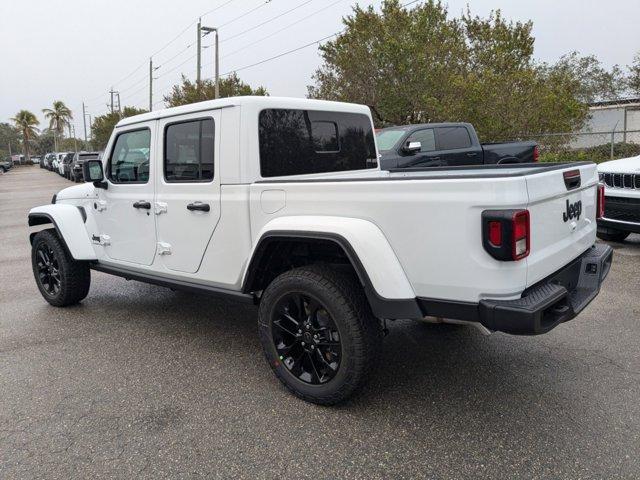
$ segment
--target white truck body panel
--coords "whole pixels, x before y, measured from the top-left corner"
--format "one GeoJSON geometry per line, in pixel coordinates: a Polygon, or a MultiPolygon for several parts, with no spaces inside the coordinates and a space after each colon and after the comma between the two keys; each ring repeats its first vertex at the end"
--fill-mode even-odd
{"type": "MultiPolygon", "coordinates": [[[[518,299],[522,291],[582,254],[595,240],[596,173],[594,165],[581,166],[582,184],[579,190],[567,192],[561,173],[573,167],[544,171],[539,168],[466,169],[463,176],[454,171],[392,173],[375,169],[263,179],[260,174],[258,116],[264,108],[284,108],[359,113],[370,116],[368,107],[332,102],[270,97],[243,97],[211,101],[144,114],[120,121],[102,159],[106,171],[116,134],[148,126],[152,131],[150,177],[147,184],[117,185],[107,179],[108,190],[88,187],[92,194],[80,200],[78,190],[60,192],[59,202],[86,206],[88,235],[109,235],[110,245],[93,244],[93,256],[102,263],[239,291],[256,245],[263,234],[276,229],[318,231],[340,234],[349,240],[381,297],[391,299],[421,297],[473,303],[485,298],[518,299]],[[162,175],[163,130],[168,123],[209,116],[216,120],[215,181],[205,184],[168,185],[162,175]],[[480,214],[486,209],[529,209],[531,214],[531,254],[524,260],[513,262],[496,261],[482,247],[480,214]],[[582,201],[582,215],[573,227],[562,220],[566,199],[582,201]],[[213,207],[210,213],[193,212],[187,215],[183,205],[193,201],[205,201],[213,207]],[[131,202],[146,200],[154,204],[151,213],[131,208],[131,202]],[[170,254],[159,252],[158,245],[169,244],[170,254]],[[166,213],[155,214],[158,204],[167,206],[166,213]],[[96,211],[95,205],[106,205],[105,211],[96,211]]],[[[55,210],[66,205],[41,207],[55,210]]]]}
{"type": "Polygon", "coordinates": [[[80,260],[96,260],[97,256],[90,240],[90,235],[87,230],[81,214],[77,207],[70,204],[62,205],[55,205],[51,204],[32,208],[28,215],[42,215],[50,218],[64,240],[70,252],[75,259],[80,260]]]}

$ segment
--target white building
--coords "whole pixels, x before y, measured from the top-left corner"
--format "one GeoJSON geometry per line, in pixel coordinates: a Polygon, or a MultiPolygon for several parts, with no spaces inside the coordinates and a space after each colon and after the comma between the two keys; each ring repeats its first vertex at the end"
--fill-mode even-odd
{"type": "Polygon", "coordinates": [[[640,98],[630,98],[629,99],[593,102],[589,108],[590,117],[581,132],[571,143],[571,148],[582,148],[611,143],[611,132],[614,132],[614,142],[628,142],[640,144],[640,98]]]}

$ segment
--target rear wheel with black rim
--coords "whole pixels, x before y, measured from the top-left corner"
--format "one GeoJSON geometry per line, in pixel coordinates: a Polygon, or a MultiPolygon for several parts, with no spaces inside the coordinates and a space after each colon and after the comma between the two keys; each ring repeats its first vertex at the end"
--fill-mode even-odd
{"type": "Polygon", "coordinates": [[[259,311],[259,334],[267,361],[281,382],[298,397],[317,404],[332,405],[346,400],[364,385],[374,367],[381,348],[382,331],[379,321],[373,317],[361,286],[354,278],[324,266],[315,265],[295,269],[281,274],[265,290],[262,296],[259,311]]]}
{"type": "Polygon", "coordinates": [[[61,307],[76,304],[87,296],[90,285],[90,271],[88,263],[74,260],[54,230],[44,230],[35,234],[32,245],[32,267],[36,283],[43,297],[52,305],[61,307]]]}

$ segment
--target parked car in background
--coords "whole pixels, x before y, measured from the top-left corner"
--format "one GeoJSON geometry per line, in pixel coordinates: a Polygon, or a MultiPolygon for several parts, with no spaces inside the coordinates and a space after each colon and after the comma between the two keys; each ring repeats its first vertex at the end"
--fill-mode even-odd
{"type": "Polygon", "coordinates": [[[72,152],[60,152],[62,153],[58,153],[58,172],[61,176],[65,176],[65,165],[68,165],[73,158],[74,153],[72,152]]]}
{"type": "Polygon", "coordinates": [[[10,160],[3,160],[5,161],[0,161],[0,173],[4,173],[11,169],[13,166],[13,162],[10,160]]]}
{"type": "Polygon", "coordinates": [[[71,179],[71,165],[73,161],[75,154],[74,152],[68,152],[63,159],[63,169],[62,174],[65,178],[70,179],[71,179]]]}
{"type": "Polygon", "coordinates": [[[76,182],[82,181],[83,177],[83,165],[85,161],[98,159],[100,156],[100,152],[77,152],[74,156],[70,166],[70,179],[76,182]]]}
{"type": "Polygon", "coordinates": [[[30,159],[32,164],[40,164],[41,158],[40,156],[31,156],[30,159]]]}
{"type": "Polygon", "coordinates": [[[473,126],[468,123],[436,123],[434,124],[419,124],[385,128],[376,132],[376,141],[381,155],[380,160],[381,169],[417,167],[473,165],[519,163],[532,163],[537,161],[539,152],[535,141],[481,144],[473,126]]]}
{"type": "Polygon", "coordinates": [[[46,153],[43,157],[43,161],[41,162],[41,166],[46,169],[51,170],[53,169],[52,163],[55,158],[56,154],[51,152],[50,153],[46,153]]]}
{"type": "Polygon", "coordinates": [[[635,157],[627,158],[600,163],[598,167],[600,181],[605,184],[605,205],[603,218],[598,219],[597,236],[603,240],[620,242],[626,239],[630,233],[640,233],[640,156],[635,157]]]}
{"type": "Polygon", "coordinates": [[[54,172],[59,173],[59,158],[60,154],[56,153],[52,159],[51,161],[51,165],[50,170],[54,172]]]}

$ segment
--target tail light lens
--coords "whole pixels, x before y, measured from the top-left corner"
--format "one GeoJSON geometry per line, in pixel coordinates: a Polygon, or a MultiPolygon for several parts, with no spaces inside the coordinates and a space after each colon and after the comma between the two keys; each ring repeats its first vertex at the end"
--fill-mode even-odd
{"type": "Polygon", "coordinates": [[[533,160],[534,162],[538,162],[539,158],[539,148],[536,144],[536,146],[534,146],[533,155],[533,160]]]}
{"type": "Polygon", "coordinates": [[[482,213],[483,248],[493,257],[502,261],[518,261],[528,256],[530,252],[530,216],[528,210],[487,210],[482,213]]]}
{"type": "Polygon", "coordinates": [[[530,219],[528,210],[524,210],[514,213],[512,219],[512,260],[519,260],[524,258],[529,255],[530,247],[530,219]]]}
{"type": "Polygon", "coordinates": [[[604,217],[605,209],[605,188],[604,184],[600,183],[599,182],[597,190],[597,205],[596,218],[600,218],[604,217]]]}

